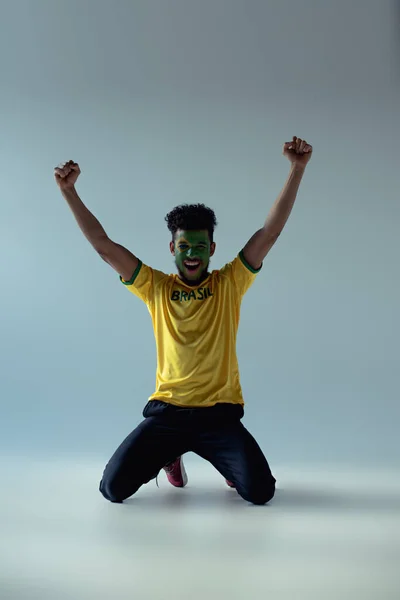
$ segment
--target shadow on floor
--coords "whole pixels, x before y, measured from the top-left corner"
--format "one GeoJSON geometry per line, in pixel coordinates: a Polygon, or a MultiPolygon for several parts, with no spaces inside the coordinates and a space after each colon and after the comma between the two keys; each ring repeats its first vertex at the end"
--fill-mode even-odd
{"type": "Polygon", "coordinates": [[[400,497],[399,493],[390,492],[388,493],[382,490],[367,494],[366,492],[354,491],[350,491],[347,493],[343,490],[337,491],[333,490],[293,488],[294,489],[287,488],[285,489],[278,489],[273,502],[280,507],[296,510],[328,510],[353,511],[360,512],[364,511],[371,512],[400,512],[400,497]]]}
{"type": "MultiPolygon", "coordinates": [[[[258,510],[263,508],[294,511],[323,511],[328,510],[344,512],[391,512],[400,512],[400,495],[392,492],[388,493],[383,490],[369,494],[353,491],[347,493],[343,490],[337,491],[333,490],[293,488],[277,489],[274,499],[264,507],[252,507],[258,510]]],[[[253,506],[242,500],[235,490],[206,487],[193,489],[189,486],[184,489],[159,489],[155,488],[153,493],[138,494],[126,500],[123,504],[152,509],[158,507],[173,509],[179,509],[183,507],[204,508],[239,508],[253,506]]]]}

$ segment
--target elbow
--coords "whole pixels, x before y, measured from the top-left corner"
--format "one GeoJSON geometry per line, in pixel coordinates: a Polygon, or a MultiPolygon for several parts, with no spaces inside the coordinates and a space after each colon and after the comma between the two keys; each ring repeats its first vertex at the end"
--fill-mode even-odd
{"type": "Polygon", "coordinates": [[[102,236],[89,241],[91,242],[92,246],[97,253],[105,260],[110,251],[111,241],[108,237],[109,236],[102,236]]]}
{"type": "Polygon", "coordinates": [[[273,243],[276,241],[281,234],[283,230],[283,227],[273,227],[273,229],[270,225],[269,227],[265,227],[261,230],[262,232],[262,236],[265,244],[268,245],[272,242],[273,243]]]}

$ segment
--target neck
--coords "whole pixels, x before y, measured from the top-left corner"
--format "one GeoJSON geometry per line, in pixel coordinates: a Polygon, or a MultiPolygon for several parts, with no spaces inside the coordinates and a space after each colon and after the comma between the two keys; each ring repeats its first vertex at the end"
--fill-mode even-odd
{"type": "Polygon", "coordinates": [[[190,280],[186,278],[185,277],[182,272],[178,271],[179,277],[182,282],[191,287],[195,287],[201,284],[209,275],[208,271],[207,270],[202,273],[202,275],[196,280],[190,280]]]}

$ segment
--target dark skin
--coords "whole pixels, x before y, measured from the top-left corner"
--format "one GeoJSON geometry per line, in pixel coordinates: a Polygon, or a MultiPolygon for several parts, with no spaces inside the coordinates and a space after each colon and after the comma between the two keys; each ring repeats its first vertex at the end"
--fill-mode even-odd
{"type": "Polygon", "coordinates": [[[210,241],[209,232],[206,230],[197,230],[187,231],[179,229],[174,236],[174,241],[170,241],[170,252],[175,258],[175,263],[180,278],[186,285],[193,286],[200,285],[207,277],[210,258],[215,254],[216,243],[210,241]]]}
{"type": "MultiPolygon", "coordinates": [[[[249,265],[256,269],[260,268],[265,258],[279,237],[290,215],[307,165],[311,158],[313,149],[306,141],[294,136],[291,142],[284,143],[283,154],[290,162],[290,170],[286,183],[271,209],[263,226],[255,232],[243,249],[244,256],[249,265]]],[[[81,172],[78,164],[71,160],[55,168],[54,173],[55,179],[79,226],[85,236],[99,255],[126,281],[131,278],[138,265],[138,258],[128,250],[109,238],[101,224],[82,202],[75,188],[76,182],[81,172]]],[[[202,265],[201,273],[196,274],[197,279],[190,276],[187,270],[180,268],[180,274],[187,285],[196,285],[207,276],[208,266],[202,265]]],[[[209,257],[215,253],[215,243],[211,243],[207,234],[210,251],[209,257]]],[[[175,242],[170,242],[170,251],[176,257],[175,242]]]]}

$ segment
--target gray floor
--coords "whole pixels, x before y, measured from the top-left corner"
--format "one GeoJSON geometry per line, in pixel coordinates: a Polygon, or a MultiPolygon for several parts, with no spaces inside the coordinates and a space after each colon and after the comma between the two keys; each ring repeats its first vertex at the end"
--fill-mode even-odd
{"type": "Polygon", "coordinates": [[[171,488],[161,474],[159,490],[153,481],[123,505],[113,505],[102,499],[96,488],[103,464],[82,460],[47,463],[2,459],[0,464],[2,484],[0,503],[0,600],[108,600],[132,598],[153,600],[173,598],[177,600],[217,599],[246,600],[262,598],[303,600],[357,599],[368,600],[400,600],[400,472],[387,470],[371,471],[311,468],[276,467],[273,471],[280,483],[276,498],[266,507],[250,507],[228,488],[213,468],[190,457],[186,460],[190,485],[182,491],[171,488]]]}

